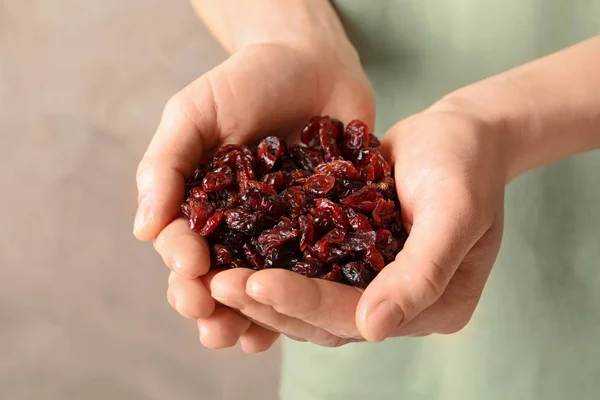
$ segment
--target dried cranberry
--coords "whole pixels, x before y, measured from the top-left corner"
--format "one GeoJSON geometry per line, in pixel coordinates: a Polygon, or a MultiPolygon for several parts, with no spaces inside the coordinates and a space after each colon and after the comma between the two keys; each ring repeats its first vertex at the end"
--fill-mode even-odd
{"type": "Polygon", "coordinates": [[[261,141],[258,146],[257,151],[257,155],[258,159],[261,164],[264,171],[268,171],[271,170],[277,161],[277,160],[282,158],[285,151],[285,144],[282,140],[277,137],[273,136],[269,136],[261,141]]]}
{"type": "Polygon", "coordinates": [[[260,213],[252,213],[244,210],[238,209],[225,210],[226,224],[230,229],[239,231],[249,235],[253,235],[257,230],[260,221],[261,215],[260,213]]]}
{"type": "Polygon", "coordinates": [[[322,272],[324,267],[324,263],[315,258],[311,258],[306,260],[297,262],[291,267],[292,271],[296,272],[308,277],[315,277],[320,276],[322,272]]]}
{"type": "Polygon", "coordinates": [[[365,148],[360,151],[356,162],[357,168],[361,171],[361,175],[365,178],[363,171],[368,171],[370,181],[375,181],[380,179],[385,176],[390,176],[391,168],[377,149],[371,148],[365,148]]]}
{"type": "Polygon", "coordinates": [[[212,171],[207,173],[202,183],[203,189],[207,192],[217,192],[227,188],[232,184],[234,175],[232,170],[226,164],[217,168],[212,171]]]}
{"type": "Polygon", "coordinates": [[[355,160],[361,149],[369,147],[370,141],[370,134],[366,125],[362,121],[356,120],[352,120],[348,125],[344,134],[344,139],[342,147],[342,153],[346,159],[355,160]]]}
{"type": "Polygon", "coordinates": [[[211,254],[215,264],[215,266],[222,266],[227,265],[231,263],[233,259],[233,255],[229,247],[224,245],[216,244],[211,247],[211,254]]]}
{"type": "Polygon", "coordinates": [[[202,228],[199,232],[202,236],[207,236],[212,233],[215,229],[219,227],[223,221],[225,216],[224,212],[221,210],[217,210],[212,216],[208,218],[206,222],[202,228]]]}
{"type": "Polygon", "coordinates": [[[338,158],[340,154],[337,144],[337,140],[340,135],[340,133],[337,128],[329,118],[325,117],[320,122],[319,133],[319,139],[323,153],[323,159],[326,161],[331,161],[338,158]]]}
{"type": "Polygon", "coordinates": [[[335,183],[335,178],[330,175],[318,174],[314,174],[307,179],[302,188],[307,192],[317,196],[324,196],[334,187],[335,183]]]}
{"type": "Polygon", "coordinates": [[[352,180],[359,180],[361,177],[359,173],[354,166],[350,161],[340,160],[336,160],[318,165],[315,169],[316,173],[331,175],[336,178],[340,178],[352,180]]]}
{"type": "Polygon", "coordinates": [[[366,288],[369,283],[371,282],[374,277],[374,273],[364,262],[360,261],[345,263],[341,268],[345,279],[352,285],[361,288],[366,288]]]}
{"type": "Polygon", "coordinates": [[[349,207],[343,207],[349,224],[355,231],[369,231],[373,229],[370,223],[368,218],[364,215],[360,213],[349,207]]]}
{"type": "Polygon", "coordinates": [[[376,247],[379,251],[385,258],[388,261],[392,261],[399,250],[400,246],[399,241],[394,238],[389,230],[385,229],[378,229],[376,233],[376,247]]]}
{"type": "Polygon", "coordinates": [[[187,216],[190,229],[194,231],[200,231],[204,226],[209,217],[212,215],[215,209],[213,205],[206,200],[202,198],[193,197],[189,197],[186,203],[182,204],[182,210],[183,214],[187,216]]]}
{"type": "Polygon", "coordinates": [[[338,228],[345,229],[349,226],[347,221],[346,214],[343,209],[339,205],[334,203],[328,199],[315,199],[315,209],[313,210],[313,214],[318,217],[328,219],[338,228]]]}
{"type": "Polygon", "coordinates": [[[264,262],[265,262],[264,258],[260,255],[257,247],[257,243],[255,238],[250,239],[252,240],[245,242],[242,249],[246,259],[251,266],[255,269],[260,270],[264,268],[264,262]]]}
{"type": "Polygon", "coordinates": [[[362,231],[358,232],[351,232],[346,234],[344,240],[341,244],[341,248],[345,250],[352,251],[364,251],[369,249],[375,246],[376,240],[376,233],[373,231],[362,231]]]}
{"type": "Polygon", "coordinates": [[[323,162],[323,156],[321,152],[317,150],[310,148],[302,147],[298,145],[294,145],[289,147],[289,153],[291,160],[306,170],[314,170],[317,166],[323,162]]]}
{"type": "Polygon", "coordinates": [[[381,253],[373,246],[365,251],[364,255],[364,259],[370,266],[374,270],[378,272],[382,270],[385,266],[385,262],[381,253]]]}
{"type": "Polygon", "coordinates": [[[298,237],[298,229],[288,218],[283,218],[279,223],[272,228],[264,231],[258,238],[257,242],[262,255],[266,255],[269,251],[275,247],[281,246],[282,244],[298,237]]]}
{"type": "Polygon", "coordinates": [[[303,215],[298,218],[299,229],[300,233],[300,245],[299,247],[301,251],[305,250],[307,245],[312,244],[314,240],[314,235],[315,235],[313,222],[313,218],[310,214],[308,215],[303,215]]]}
{"type": "Polygon", "coordinates": [[[372,217],[373,225],[378,226],[389,226],[397,220],[399,219],[399,214],[393,201],[380,198],[377,202],[375,207],[373,211],[372,217]]]}
{"type": "Polygon", "coordinates": [[[281,171],[277,171],[275,172],[269,173],[265,175],[261,179],[263,183],[272,187],[275,192],[279,192],[285,188],[287,184],[287,178],[285,174],[281,171]]]}
{"type": "Polygon", "coordinates": [[[344,276],[342,269],[339,264],[333,264],[330,270],[319,277],[322,279],[328,280],[330,281],[339,282],[344,276]]]}
{"type": "Polygon", "coordinates": [[[378,192],[376,184],[370,184],[365,186],[348,196],[340,200],[341,203],[356,210],[365,212],[372,211],[375,209],[377,202],[383,196],[378,192]]]}

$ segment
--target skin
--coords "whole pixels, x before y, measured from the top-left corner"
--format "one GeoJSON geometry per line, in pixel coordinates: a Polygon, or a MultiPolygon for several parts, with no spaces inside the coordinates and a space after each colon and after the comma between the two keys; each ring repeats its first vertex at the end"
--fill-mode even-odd
{"type": "Polygon", "coordinates": [[[455,333],[465,326],[474,312],[498,252],[502,235],[504,188],[514,178],[534,168],[568,156],[600,147],[600,42],[599,37],[451,93],[426,110],[399,122],[385,134],[381,146],[393,162],[404,224],[411,233],[405,247],[364,291],[331,282],[309,278],[284,270],[243,270],[211,271],[206,241],[190,231],[179,213],[184,184],[196,165],[220,144],[251,142],[272,133],[294,137],[312,115],[332,115],[346,123],[357,117],[373,128],[374,114],[373,92],[330,4],[326,0],[260,1],[260,14],[244,2],[234,7],[227,1],[193,1],[194,6],[214,34],[233,55],[228,60],[189,85],[167,103],[160,125],[138,169],[139,206],[133,233],[141,240],[151,240],[171,271],[167,296],[171,305],[184,317],[197,319],[202,343],[209,348],[231,347],[239,342],[246,353],[268,350],[281,332],[292,338],[331,347],[362,340],[379,341],[389,337],[455,333]]]}

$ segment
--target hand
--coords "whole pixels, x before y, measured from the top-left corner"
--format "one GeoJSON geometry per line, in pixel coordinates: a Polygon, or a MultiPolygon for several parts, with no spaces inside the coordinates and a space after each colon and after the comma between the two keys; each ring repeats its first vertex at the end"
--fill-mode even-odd
{"type": "Polygon", "coordinates": [[[362,340],[379,341],[391,336],[422,336],[434,333],[447,334],[457,332],[465,326],[472,316],[498,252],[502,234],[504,189],[508,171],[502,132],[459,109],[442,104],[400,122],[385,135],[381,144],[395,162],[395,175],[404,223],[410,233],[404,248],[364,291],[328,281],[308,278],[286,270],[228,270],[215,275],[210,282],[213,297],[222,303],[239,310],[246,316],[288,336],[328,346],[336,346],[362,340]]]}
{"type": "Polygon", "coordinates": [[[267,44],[253,45],[235,54],[225,62],[201,77],[177,94],[167,103],[158,129],[147,151],[139,165],[137,176],[139,206],[134,225],[134,233],[140,240],[154,240],[155,248],[172,271],[168,294],[171,304],[185,317],[199,319],[202,341],[210,347],[222,347],[234,344],[239,336],[254,338],[242,341],[248,351],[257,351],[272,339],[272,334],[257,325],[253,325],[239,314],[222,306],[217,306],[200,278],[208,272],[210,265],[209,251],[206,241],[199,235],[190,231],[185,220],[180,217],[180,205],[183,201],[184,184],[199,162],[218,146],[225,143],[249,143],[273,133],[298,136],[299,131],[313,115],[332,115],[347,123],[354,118],[360,118],[372,127],[374,122],[374,100],[371,88],[353,48],[346,42],[331,46],[327,40],[321,44],[267,44]]]}

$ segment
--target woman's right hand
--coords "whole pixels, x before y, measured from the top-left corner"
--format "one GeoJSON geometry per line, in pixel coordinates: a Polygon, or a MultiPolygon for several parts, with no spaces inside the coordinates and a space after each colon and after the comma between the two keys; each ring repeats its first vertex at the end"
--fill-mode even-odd
{"type": "Polygon", "coordinates": [[[171,305],[184,317],[198,319],[201,339],[206,346],[216,348],[233,346],[241,335],[242,348],[251,352],[268,348],[277,337],[275,333],[253,324],[235,311],[215,303],[202,280],[210,269],[209,247],[203,237],[189,229],[186,220],[180,216],[180,205],[184,199],[184,185],[197,165],[219,146],[226,143],[250,143],[270,134],[297,136],[310,117],[317,115],[330,115],[346,123],[355,118],[362,119],[372,130],[374,122],[374,96],[356,53],[345,37],[337,42],[324,41],[310,44],[292,43],[254,44],[236,53],[223,63],[193,82],[170,99],[165,108],[157,131],[139,165],[137,174],[138,196],[138,208],[134,224],[134,235],[141,240],[154,240],[154,247],[172,271],[169,280],[168,298],[171,305]]]}

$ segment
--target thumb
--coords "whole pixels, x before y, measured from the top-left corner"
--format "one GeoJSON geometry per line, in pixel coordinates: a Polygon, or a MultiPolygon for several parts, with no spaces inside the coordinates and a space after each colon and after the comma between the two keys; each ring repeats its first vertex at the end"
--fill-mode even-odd
{"type": "Polygon", "coordinates": [[[358,328],[363,337],[370,341],[382,341],[396,328],[407,323],[439,299],[460,264],[477,239],[475,220],[471,209],[463,204],[451,206],[425,207],[421,210],[415,210],[413,226],[404,248],[392,263],[385,267],[364,292],[357,307],[356,320],[358,328]]]}

